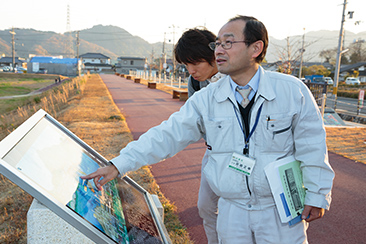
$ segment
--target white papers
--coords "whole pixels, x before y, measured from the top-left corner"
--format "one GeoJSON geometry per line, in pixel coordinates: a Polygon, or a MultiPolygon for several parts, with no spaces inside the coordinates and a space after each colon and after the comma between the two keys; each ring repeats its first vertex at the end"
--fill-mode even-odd
{"type": "Polygon", "coordinates": [[[292,225],[300,221],[301,221],[301,214],[303,210],[304,206],[305,193],[305,189],[303,185],[302,174],[300,167],[300,162],[295,160],[294,156],[290,156],[271,163],[265,167],[265,173],[275,200],[276,206],[282,223],[288,223],[292,225]]]}

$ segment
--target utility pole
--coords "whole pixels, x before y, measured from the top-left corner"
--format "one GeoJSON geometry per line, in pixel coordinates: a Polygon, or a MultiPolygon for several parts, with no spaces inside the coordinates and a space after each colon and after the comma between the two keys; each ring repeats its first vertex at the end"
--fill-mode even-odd
{"type": "Polygon", "coordinates": [[[291,74],[291,62],[293,62],[289,59],[291,59],[291,50],[289,41],[289,37],[287,37],[287,52],[288,58],[287,56],[288,64],[286,73],[289,74],[291,74]]]}
{"type": "Polygon", "coordinates": [[[150,56],[149,72],[149,77],[152,77],[152,66],[154,62],[154,50],[152,47],[152,52],[150,56]]]}
{"type": "Polygon", "coordinates": [[[303,54],[305,51],[304,47],[305,33],[305,27],[304,29],[304,33],[302,39],[302,43],[301,54],[300,63],[299,74],[298,78],[300,79],[302,74],[302,70],[303,58],[303,54]]]}
{"type": "Polygon", "coordinates": [[[165,79],[167,65],[165,49],[166,36],[166,32],[164,32],[164,37],[163,48],[162,53],[164,61],[163,64],[163,68],[164,72],[163,73],[165,79]]]}
{"type": "Polygon", "coordinates": [[[172,54],[173,70],[173,75],[172,77],[174,80],[175,76],[175,70],[176,66],[175,61],[174,49],[175,39],[175,30],[176,26],[174,25],[173,25],[170,27],[168,28],[173,28],[173,40],[172,45],[173,43],[172,50],[172,54]]]}
{"type": "Polygon", "coordinates": [[[79,33],[81,31],[77,31],[77,44],[76,42],[77,50],[77,75],[80,76],[80,72],[79,57],[79,44],[80,46],[79,33]]]}
{"type": "Polygon", "coordinates": [[[15,39],[14,37],[16,33],[14,31],[14,27],[11,29],[13,30],[8,32],[12,35],[12,64],[13,72],[15,72],[15,39]]]}
{"type": "Polygon", "coordinates": [[[70,6],[68,3],[67,8],[67,16],[66,33],[67,31],[66,38],[66,47],[65,56],[68,57],[72,57],[74,56],[73,49],[73,43],[71,32],[70,15],[70,6]]]}
{"type": "Polygon", "coordinates": [[[343,7],[342,19],[341,23],[341,27],[339,37],[338,47],[336,61],[336,66],[335,68],[334,79],[333,94],[335,99],[334,108],[335,109],[336,109],[337,97],[337,93],[339,80],[339,76],[341,59],[342,52],[343,46],[342,48],[344,34],[344,30],[345,14],[346,6],[347,4],[347,0],[344,0],[343,7]]]}

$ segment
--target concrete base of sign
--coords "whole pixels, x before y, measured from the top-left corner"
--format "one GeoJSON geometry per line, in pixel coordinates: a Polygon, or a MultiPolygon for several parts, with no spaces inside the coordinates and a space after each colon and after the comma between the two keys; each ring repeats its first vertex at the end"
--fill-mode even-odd
{"type": "MultiPolygon", "coordinates": [[[[93,244],[95,243],[80,232],[41,203],[38,200],[34,199],[28,211],[27,216],[27,244],[43,244],[56,243],[60,244],[64,243],[87,244],[93,244]]],[[[162,204],[161,204],[157,195],[152,195],[155,204],[163,221],[164,219],[164,210],[162,204]]]]}
{"type": "Polygon", "coordinates": [[[49,209],[41,203],[35,199],[34,199],[28,211],[27,216],[27,243],[30,244],[43,244],[56,243],[81,243],[94,244],[94,242],[92,241],[49,209]]]}

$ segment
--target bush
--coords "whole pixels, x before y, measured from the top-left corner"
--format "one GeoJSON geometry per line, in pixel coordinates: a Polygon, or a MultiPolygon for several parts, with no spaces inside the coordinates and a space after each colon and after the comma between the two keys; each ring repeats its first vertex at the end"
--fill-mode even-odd
{"type": "Polygon", "coordinates": [[[41,102],[41,98],[39,97],[35,97],[34,100],[35,103],[37,104],[41,102]]]}

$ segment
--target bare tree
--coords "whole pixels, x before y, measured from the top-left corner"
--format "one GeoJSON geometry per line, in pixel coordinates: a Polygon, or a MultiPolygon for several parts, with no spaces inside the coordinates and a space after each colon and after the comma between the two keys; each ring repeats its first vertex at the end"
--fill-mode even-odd
{"type": "Polygon", "coordinates": [[[320,52],[319,56],[324,59],[325,59],[325,62],[329,63],[334,65],[336,61],[335,59],[337,52],[337,48],[332,48],[334,49],[327,49],[320,52]]]}
{"type": "Polygon", "coordinates": [[[357,39],[352,44],[351,43],[349,48],[350,50],[350,54],[349,59],[351,64],[357,63],[359,62],[366,61],[366,55],[365,40],[361,39],[357,39]]]}
{"type": "MultiPolygon", "coordinates": [[[[292,37],[286,37],[286,44],[284,45],[277,44],[271,43],[275,48],[278,56],[278,59],[282,61],[282,65],[279,68],[279,72],[287,73],[288,74],[292,74],[297,67],[298,70],[301,59],[302,52],[303,54],[309,46],[317,42],[318,40],[306,43],[302,41],[303,36],[294,36],[292,37]]],[[[317,56],[317,54],[307,53],[306,59],[309,60],[317,56]]]]}

